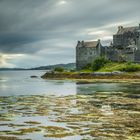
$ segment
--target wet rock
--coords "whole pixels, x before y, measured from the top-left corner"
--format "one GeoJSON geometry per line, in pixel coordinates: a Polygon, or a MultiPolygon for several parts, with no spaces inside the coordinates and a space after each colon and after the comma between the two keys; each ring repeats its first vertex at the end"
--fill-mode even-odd
{"type": "Polygon", "coordinates": [[[29,77],[33,78],[37,78],[39,77],[35,75],[33,75],[29,77]]]}

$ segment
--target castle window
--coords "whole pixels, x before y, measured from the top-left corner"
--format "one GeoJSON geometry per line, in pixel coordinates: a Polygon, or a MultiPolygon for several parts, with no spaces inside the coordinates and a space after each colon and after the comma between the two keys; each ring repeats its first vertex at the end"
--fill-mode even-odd
{"type": "Polygon", "coordinates": [[[92,55],[92,52],[90,52],[90,55],[92,55]]]}

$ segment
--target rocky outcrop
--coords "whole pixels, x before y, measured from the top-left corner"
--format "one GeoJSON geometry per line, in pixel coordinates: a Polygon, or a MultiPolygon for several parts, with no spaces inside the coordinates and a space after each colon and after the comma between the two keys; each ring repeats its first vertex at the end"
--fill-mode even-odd
{"type": "Polygon", "coordinates": [[[117,71],[115,72],[99,72],[87,73],[83,72],[79,73],[63,73],[53,72],[49,72],[45,73],[42,77],[41,75],[41,78],[46,79],[140,79],[140,75],[136,74],[128,74],[121,72],[117,72],[117,71]]]}

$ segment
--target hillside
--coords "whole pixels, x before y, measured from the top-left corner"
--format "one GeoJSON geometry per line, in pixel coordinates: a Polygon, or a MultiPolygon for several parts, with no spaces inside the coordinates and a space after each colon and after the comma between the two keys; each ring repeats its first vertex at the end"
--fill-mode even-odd
{"type": "Polygon", "coordinates": [[[75,63],[69,63],[67,64],[59,64],[53,65],[43,66],[30,69],[33,70],[51,70],[57,67],[62,67],[67,70],[74,69],[75,69],[76,65],[75,67],[75,63]]]}
{"type": "Polygon", "coordinates": [[[51,70],[57,67],[62,67],[67,70],[75,69],[76,65],[75,67],[75,63],[69,63],[67,64],[59,64],[53,65],[43,66],[32,68],[25,69],[23,68],[0,68],[0,71],[7,71],[20,70],[51,70]]]}

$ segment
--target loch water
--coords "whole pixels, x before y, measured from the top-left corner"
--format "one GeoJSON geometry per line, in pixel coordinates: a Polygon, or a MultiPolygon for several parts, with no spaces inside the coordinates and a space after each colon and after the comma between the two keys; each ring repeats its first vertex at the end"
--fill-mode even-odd
{"type": "Polygon", "coordinates": [[[77,83],[76,81],[68,80],[44,80],[39,77],[45,73],[45,71],[37,71],[0,71],[0,139],[15,140],[19,139],[44,140],[74,140],[111,139],[109,140],[116,139],[124,140],[127,139],[140,139],[140,83],[93,83],[87,84],[77,83]],[[30,75],[36,75],[38,78],[31,78],[30,75]]]}

